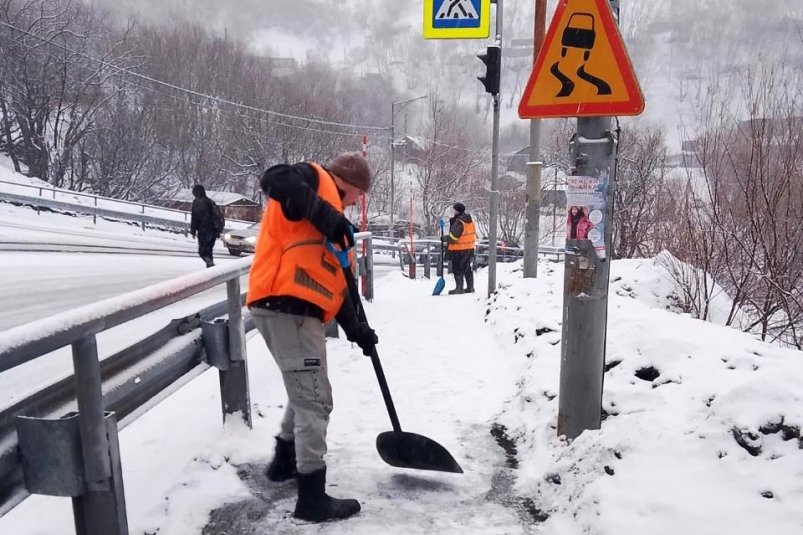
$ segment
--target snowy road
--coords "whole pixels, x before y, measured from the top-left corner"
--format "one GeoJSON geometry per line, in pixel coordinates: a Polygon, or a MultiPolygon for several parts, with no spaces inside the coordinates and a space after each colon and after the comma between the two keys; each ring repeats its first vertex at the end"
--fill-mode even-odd
{"type": "MultiPolygon", "coordinates": [[[[177,258],[119,254],[31,253],[0,252],[0,291],[3,296],[3,306],[0,310],[0,331],[87,304],[95,302],[202,269],[204,263],[198,258],[177,258]],[[19,273],[25,273],[25,278],[17,277],[19,273]]],[[[226,262],[229,258],[223,257],[218,262],[226,262]]]]}

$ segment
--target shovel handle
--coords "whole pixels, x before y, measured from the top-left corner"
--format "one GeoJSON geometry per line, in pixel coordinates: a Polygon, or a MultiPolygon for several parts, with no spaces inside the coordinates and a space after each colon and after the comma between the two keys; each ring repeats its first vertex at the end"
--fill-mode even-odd
{"type": "MultiPolygon", "coordinates": [[[[381,390],[388,414],[390,418],[394,432],[401,433],[401,428],[395,408],[375,345],[370,356],[371,361],[381,390]]],[[[367,322],[367,318],[361,301],[355,278],[351,270],[347,268],[343,268],[351,298],[355,306],[358,318],[362,322],[367,322]]]]}
{"type": "Polygon", "coordinates": [[[441,241],[440,246],[441,250],[440,259],[440,275],[442,279],[444,276],[444,243],[443,239],[444,235],[444,223],[443,219],[440,219],[440,233],[441,241]]]}

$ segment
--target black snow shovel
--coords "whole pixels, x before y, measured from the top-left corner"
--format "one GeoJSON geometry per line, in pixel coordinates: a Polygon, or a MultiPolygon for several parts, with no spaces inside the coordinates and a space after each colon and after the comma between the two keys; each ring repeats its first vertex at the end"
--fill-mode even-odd
{"type": "MultiPolygon", "coordinates": [[[[435,441],[421,435],[402,431],[377,352],[375,347],[370,356],[394,431],[383,432],[377,436],[376,444],[379,455],[387,463],[394,467],[459,473],[463,473],[462,468],[447,450],[435,441]]],[[[348,266],[348,260],[344,263],[337,251],[347,282],[351,298],[355,305],[358,317],[362,323],[367,321],[354,276],[348,266]]]]}

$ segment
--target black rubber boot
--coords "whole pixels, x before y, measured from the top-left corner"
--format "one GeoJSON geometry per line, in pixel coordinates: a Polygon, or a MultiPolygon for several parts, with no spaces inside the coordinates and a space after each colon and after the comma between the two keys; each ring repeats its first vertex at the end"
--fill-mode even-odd
{"type": "Polygon", "coordinates": [[[464,293],[463,285],[463,276],[458,276],[460,277],[456,277],[455,284],[456,282],[456,288],[448,292],[449,295],[462,294],[464,293]]]}
{"type": "Polygon", "coordinates": [[[359,512],[361,507],[358,501],[354,499],[338,499],[327,495],[325,491],[326,475],[326,467],[309,474],[297,473],[298,489],[298,498],[293,516],[298,519],[313,522],[322,522],[347,518],[359,512]]]}
{"type": "Polygon", "coordinates": [[[473,272],[470,264],[467,270],[464,275],[466,283],[465,293],[474,293],[475,289],[474,288],[474,283],[473,272]]]}
{"type": "Polygon", "coordinates": [[[286,441],[277,436],[276,439],[276,444],[274,457],[267,469],[266,474],[269,480],[276,482],[282,482],[297,476],[295,445],[294,441],[286,441]]]}

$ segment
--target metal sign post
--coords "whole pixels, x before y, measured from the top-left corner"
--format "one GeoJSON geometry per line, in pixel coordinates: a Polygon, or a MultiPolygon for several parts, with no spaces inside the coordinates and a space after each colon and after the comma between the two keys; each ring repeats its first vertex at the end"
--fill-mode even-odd
{"type": "MultiPolygon", "coordinates": [[[[493,96],[492,166],[491,174],[489,220],[489,231],[488,236],[489,244],[488,273],[488,296],[490,297],[496,290],[497,229],[498,209],[498,183],[499,149],[500,103],[500,97],[498,89],[493,96]]],[[[500,67],[501,65],[501,55],[503,24],[503,0],[496,0],[496,34],[495,41],[500,50],[500,67]]],[[[499,74],[501,78],[501,68],[499,74]]]]}
{"type": "Polygon", "coordinates": [[[639,115],[644,110],[644,101],[617,26],[619,0],[564,0],[559,4],[519,105],[519,115],[523,118],[578,117],[578,130],[571,142],[574,167],[567,186],[566,246],[558,426],[557,433],[573,440],[585,430],[600,428],[605,353],[615,171],[616,140],[611,132],[611,115],[639,115]]]}
{"type": "Polygon", "coordinates": [[[610,131],[611,118],[580,118],[578,122],[578,132],[572,144],[575,173],[569,179],[567,191],[567,233],[565,263],[558,427],[558,434],[573,439],[587,429],[599,429],[601,422],[601,410],[607,322],[608,291],[610,262],[613,194],[615,185],[613,173],[616,141],[610,131]]]}

